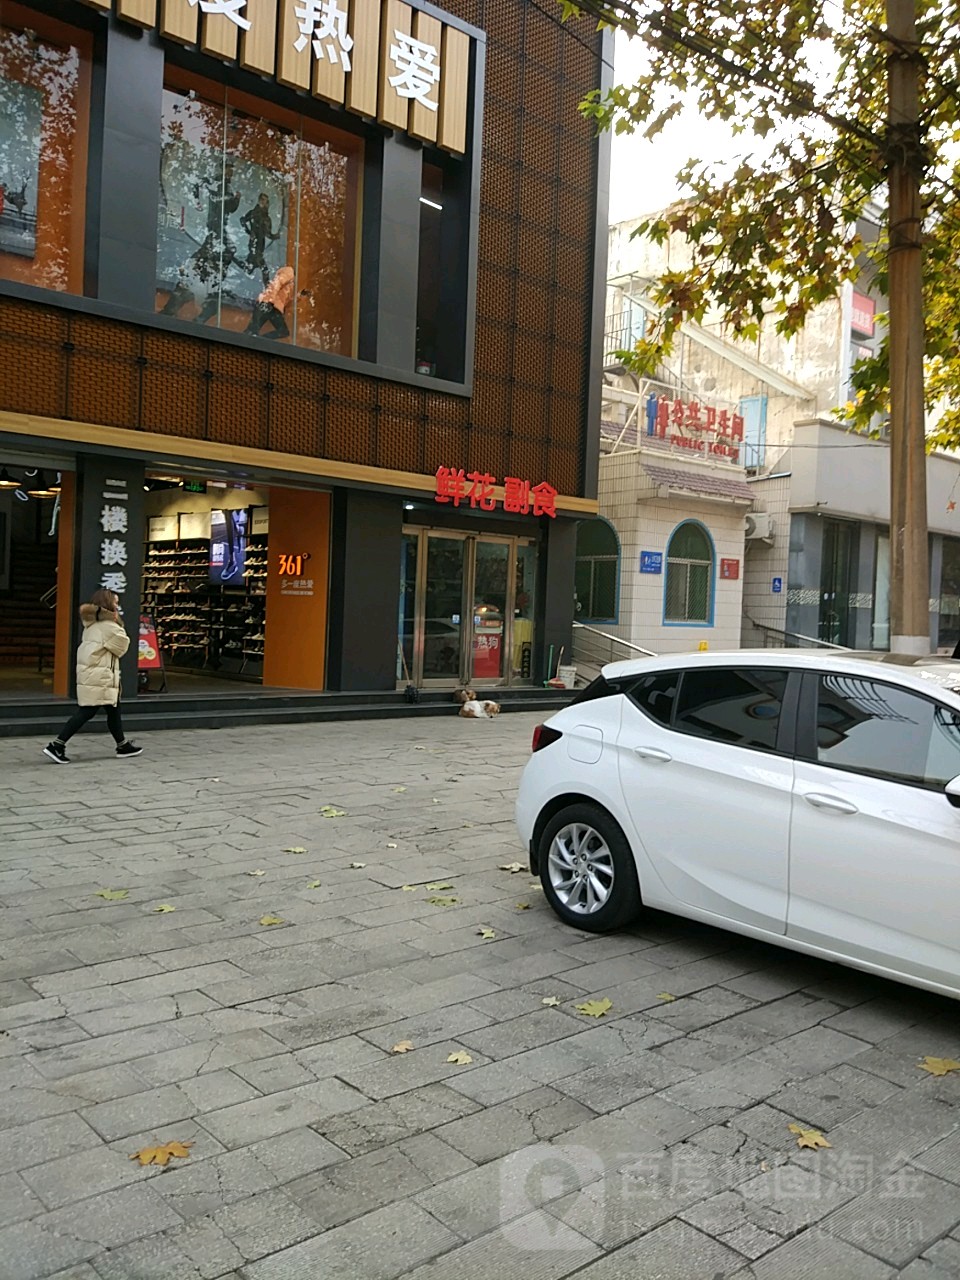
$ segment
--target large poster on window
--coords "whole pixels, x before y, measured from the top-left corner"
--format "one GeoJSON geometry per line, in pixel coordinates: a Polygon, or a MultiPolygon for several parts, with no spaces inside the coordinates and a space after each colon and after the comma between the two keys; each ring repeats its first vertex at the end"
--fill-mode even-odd
{"type": "Polygon", "coordinates": [[[210,554],[209,561],[211,582],[217,585],[232,586],[242,586],[245,572],[245,559],[248,537],[248,523],[249,513],[247,509],[224,510],[215,509],[210,512],[210,554]]]}
{"type": "Polygon", "coordinates": [[[164,310],[175,315],[188,301],[200,308],[196,318],[202,322],[213,316],[221,305],[251,310],[258,296],[285,263],[289,222],[288,193],[282,176],[261,165],[180,140],[167,141],[162,148],[158,222],[158,284],[172,295],[164,310]]]}
{"type": "Polygon", "coordinates": [[[43,105],[42,90],[0,76],[0,251],[32,259],[36,252],[37,200],[43,105]]]}

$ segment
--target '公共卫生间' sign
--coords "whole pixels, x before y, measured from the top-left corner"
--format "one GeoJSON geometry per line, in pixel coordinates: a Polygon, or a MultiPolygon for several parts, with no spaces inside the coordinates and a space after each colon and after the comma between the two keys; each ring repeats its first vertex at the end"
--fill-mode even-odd
{"type": "Polygon", "coordinates": [[[742,415],[694,401],[687,401],[651,394],[646,401],[647,436],[663,439],[678,447],[728,458],[735,461],[739,458],[740,446],[744,438],[744,420],[742,415]]]}

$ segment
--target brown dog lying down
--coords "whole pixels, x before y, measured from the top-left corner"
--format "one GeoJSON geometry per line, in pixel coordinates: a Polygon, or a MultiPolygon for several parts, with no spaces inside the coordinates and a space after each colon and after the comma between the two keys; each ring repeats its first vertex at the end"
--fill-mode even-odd
{"type": "Polygon", "coordinates": [[[498,715],[501,709],[499,704],[493,701],[478,700],[474,690],[467,688],[461,688],[455,695],[456,700],[461,704],[459,714],[463,718],[488,718],[498,715]]]}

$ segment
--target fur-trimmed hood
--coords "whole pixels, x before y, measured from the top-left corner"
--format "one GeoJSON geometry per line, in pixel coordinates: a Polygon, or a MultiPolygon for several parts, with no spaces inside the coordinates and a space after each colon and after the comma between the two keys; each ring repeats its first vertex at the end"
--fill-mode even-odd
{"type": "Polygon", "coordinates": [[[84,627],[88,627],[98,622],[107,622],[116,623],[115,615],[100,607],[90,603],[85,603],[80,606],[79,612],[81,621],[84,627]]]}

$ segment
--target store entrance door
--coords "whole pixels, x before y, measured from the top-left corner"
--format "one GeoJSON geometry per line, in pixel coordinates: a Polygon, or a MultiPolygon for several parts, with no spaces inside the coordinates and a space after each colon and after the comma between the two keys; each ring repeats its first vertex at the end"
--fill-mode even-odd
{"type": "Polygon", "coordinates": [[[536,550],[532,541],[510,537],[479,537],[446,531],[410,530],[404,534],[401,560],[397,678],[400,685],[411,681],[419,687],[453,688],[463,685],[486,687],[532,682],[533,615],[536,550]]]}

